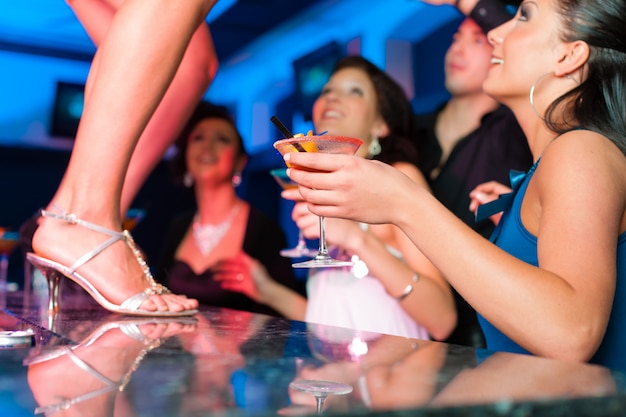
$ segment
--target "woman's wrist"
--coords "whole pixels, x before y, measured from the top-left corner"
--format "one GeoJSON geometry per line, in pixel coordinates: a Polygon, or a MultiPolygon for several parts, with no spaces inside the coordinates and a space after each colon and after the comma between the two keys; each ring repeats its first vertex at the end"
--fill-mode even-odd
{"type": "Polygon", "coordinates": [[[390,218],[388,222],[393,224],[405,232],[415,226],[416,218],[420,217],[419,211],[420,213],[424,201],[434,197],[432,195],[428,190],[416,184],[408,189],[397,198],[393,198],[391,199],[394,210],[390,210],[390,218]]]}
{"type": "Polygon", "coordinates": [[[274,302],[273,297],[277,283],[270,277],[265,277],[265,279],[261,280],[256,279],[255,282],[256,289],[254,297],[251,297],[258,303],[266,305],[270,305],[274,302]]]}
{"type": "Polygon", "coordinates": [[[398,302],[402,302],[405,299],[412,293],[414,289],[414,285],[419,281],[419,275],[416,273],[414,273],[411,279],[411,283],[406,285],[402,293],[394,297],[398,302]]]}

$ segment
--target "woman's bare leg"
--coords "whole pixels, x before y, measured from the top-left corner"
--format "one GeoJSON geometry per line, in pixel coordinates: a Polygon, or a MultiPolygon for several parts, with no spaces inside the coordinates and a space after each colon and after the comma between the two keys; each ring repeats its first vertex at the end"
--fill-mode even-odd
{"type": "MultiPolygon", "coordinates": [[[[120,230],[120,206],[122,187],[131,156],[139,138],[172,80],[192,36],[216,0],[186,0],[182,2],[167,0],[127,0],[118,10],[98,51],[97,75],[90,84],[84,111],[66,174],[55,197],[55,204],[82,219],[113,230],[120,230]]],[[[134,255],[123,242],[117,242],[80,269],[81,274],[109,300],[117,304],[143,290],[149,285],[134,255]]],[[[100,245],[108,236],[49,218],[43,218],[33,238],[33,248],[37,254],[69,266],[86,252],[100,245]]],[[[141,305],[144,310],[179,311],[197,307],[197,301],[168,294],[159,296],[152,296],[141,305]]]]}
{"type": "Polygon", "coordinates": [[[163,157],[168,148],[176,139],[197,105],[202,98],[217,71],[217,60],[208,26],[203,23],[194,34],[179,68],[169,88],[144,131],[132,156],[123,186],[121,204],[121,213],[125,213],[128,209],[149,175],[163,157]]]}
{"type": "MultiPolygon", "coordinates": [[[[144,130],[134,151],[125,178],[122,190],[121,207],[121,216],[126,213],[145,181],[178,135],[215,76],[218,66],[218,61],[208,26],[203,22],[193,35],[178,69],[168,89],[144,130]]],[[[76,15],[97,47],[101,44],[107,33],[116,12],[125,0],[75,0],[71,5],[76,15]]],[[[98,59],[94,59],[93,67],[96,72],[98,59]]]]}

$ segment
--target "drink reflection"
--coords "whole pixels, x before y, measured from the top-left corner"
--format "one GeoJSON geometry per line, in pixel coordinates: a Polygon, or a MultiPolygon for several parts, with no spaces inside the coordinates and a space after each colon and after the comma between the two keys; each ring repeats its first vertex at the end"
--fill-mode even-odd
{"type": "MultiPolygon", "coordinates": [[[[309,324],[311,353],[317,361],[301,360],[296,379],[323,380],[351,384],[355,391],[345,396],[327,397],[327,408],[335,412],[359,409],[387,410],[420,407],[428,403],[433,396],[436,388],[438,374],[445,360],[447,345],[427,341],[309,324]]],[[[294,405],[314,407],[314,398],[309,394],[294,391],[290,391],[290,398],[294,405]]]]}
{"type": "Polygon", "coordinates": [[[451,407],[482,404],[504,404],[510,407],[519,402],[607,396],[616,392],[616,380],[606,368],[584,364],[563,362],[522,355],[495,353],[441,343],[289,321],[278,318],[231,310],[217,310],[201,314],[191,319],[156,319],[113,316],[98,326],[92,326],[87,320],[73,327],[61,326],[57,328],[66,336],[52,338],[48,345],[32,349],[26,360],[28,382],[38,406],[36,412],[59,416],[121,417],[143,415],[155,416],[224,414],[235,415],[273,414],[284,415],[316,414],[315,396],[309,392],[299,392],[289,388],[291,382],[302,380],[328,381],[350,385],[353,391],[344,395],[329,395],[324,404],[324,414],[342,413],[355,414],[371,411],[451,407]]]}
{"type": "MultiPolygon", "coordinates": [[[[365,409],[380,411],[391,410],[504,403],[609,396],[617,391],[616,381],[608,369],[593,365],[552,360],[530,356],[478,350],[435,342],[384,335],[372,338],[365,333],[345,330],[340,338],[336,330],[333,341],[324,333],[325,339],[320,339],[319,331],[310,341],[313,356],[319,361],[300,360],[296,379],[326,380],[352,384],[354,392],[344,397],[328,397],[326,406],[335,413],[365,409]]],[[[315,404],[313,396],[305,393],[289,391],[293,407],[307,407],[312,411],[315,404]]],[[[287,411],[280,414],[288,415],[287,411]]]]}

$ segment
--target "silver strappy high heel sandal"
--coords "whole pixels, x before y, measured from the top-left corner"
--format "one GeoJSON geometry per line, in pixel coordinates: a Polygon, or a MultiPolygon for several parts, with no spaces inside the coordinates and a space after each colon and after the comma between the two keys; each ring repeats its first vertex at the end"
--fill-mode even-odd
{"type": "Polygon", "coordinates": [[[166,287],[155,282],[147,264],[128,231],[117,232],[77,218],[74,214],[62,212],[58,213],[42,210],[42,216],[60,220],[111,236],[111,238],[78,259],[69,267],[32,253],[27,253],[27,260],[37,268],[41,270],[48,283],[49,295],[48,309],[49,313],[56,312],[59,308],[60,290],[59,285],[61,277],[65,276],[78,284],[99,304],[106,309],[114,313],[156,317],[171,316],[187,316],[196,314],[199,310],[167,311],[154,311],[139,309],[143,302],[152,295],[159,295],[171,293],[166,287]],[[113,244],[121,240],[125,242],[133,252],[143,271],[144,276],[148,282],[148,287],[143,291],[128,298],[119,305],[115,304],[108,300],[85,278],[77,270],[113,244]]]}

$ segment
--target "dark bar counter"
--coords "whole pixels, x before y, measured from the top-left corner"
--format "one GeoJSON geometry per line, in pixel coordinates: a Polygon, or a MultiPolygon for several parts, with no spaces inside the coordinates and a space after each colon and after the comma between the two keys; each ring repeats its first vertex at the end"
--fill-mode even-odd
{"type": "Polygon", "coordinates": [[[323,415],[370,416],[546,416],[626,416],[626,399],[623,376],[606,368],[527,356],[495,352],[433,342],[310,324],[232,310],[204,309],[192,319],[155,319],[110,314],[83,296],[64,297],[60,312],[48,317],[44,299],[12,292],[0,314],[0,328],[33,333],[32,344],[7,346],[6,337],[0,350],[0,416],[17,417],[35,415],[110,417],[143,416],[157,417],[198,416],[291,416],[316,414],[314,395],[289,388],[292,381],[305,380],[328,381],[348,384],[352,390],[349,394],[328,396],[323,405],[323,415]]]}

